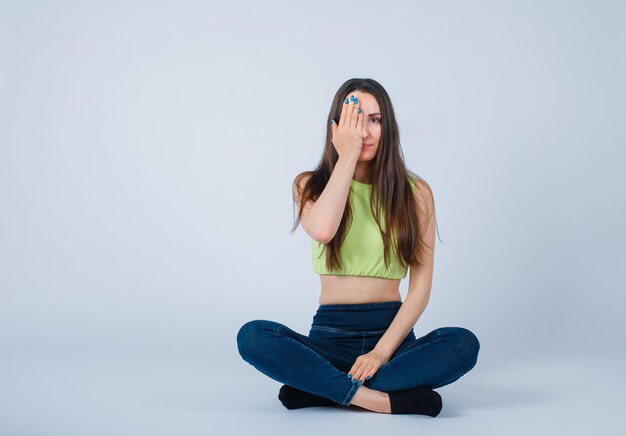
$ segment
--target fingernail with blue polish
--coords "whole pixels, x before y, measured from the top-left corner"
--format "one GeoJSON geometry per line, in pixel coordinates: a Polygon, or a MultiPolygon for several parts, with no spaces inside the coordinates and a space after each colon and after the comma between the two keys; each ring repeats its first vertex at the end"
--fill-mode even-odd
{"type": "Polygon", "coordinates": [[[368,380],[372,377],[368,375],[366,378],[366,380],[368,380]]]}
{"type": "Polygon", "coordinates": [[[362,385],[362,380],[359,380],[358,384],[356,385],[358,386],[362,385]]]}
{"type": "Polygon", "coordinates": [[[358,102],[358,98],[355,98],[354,103],[355,104],[359,103],[358,102]]]}
{"type": "Polygon", "coordinates": [[[355,99],[354,95],[351,95],[350,98],[351,101],[354,101],[355,99]]]}
{"type": "Polygon", "coordinates": [[[348,379],[351,379],[353,377],[351,376],[353,375],[349,374],[347,375],[348,379]]]}
{"type": "Polygon", "coordinates": [[[352,384],[355,384],[356,382],[356,378],[353,378],[352,380],[352,384]]]}
{"type": "Polygon", "coordinates": [[[345,104],[348,104],[349,103],[349,99],[347,97],[345,100],[345,104]]]}
{"type": "Polygon", "coordinates": [[[333,124],[333,120],[331,118],[330,123],[331,124],[333,124]]]}
{"type": "Polygon", "coordinates": [[[360,114],[362,112],[360,108],[358,108],[358,113],[360,114]]]}

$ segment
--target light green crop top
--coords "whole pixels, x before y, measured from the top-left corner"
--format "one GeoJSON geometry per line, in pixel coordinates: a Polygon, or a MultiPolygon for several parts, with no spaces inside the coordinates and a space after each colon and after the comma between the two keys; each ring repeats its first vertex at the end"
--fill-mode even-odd
{"type": "MultiPolygon", "coordinates": [[[[318,274],[327,274],[357,276],[366,276],[393,279],[404,279],[407,274],[407,267],[401,268],[400,263],[392,248],[390,252],[389,268],[385,268],[383,239],[370,208],[370,196],[372,185],[362,183],[352,179],[348,199],[350,203],[352,212],[352,222],[340,250],[341,269],[330,272],[326,269],[326,260],[325,245],[311,238],[311,252],[314,272],[318,274]]],[[[414,180],[409,176],[411,189],[415,192],[414,180]]],[[[384,229],[384,214],[381,213],[381,225],[384,229]]]]}

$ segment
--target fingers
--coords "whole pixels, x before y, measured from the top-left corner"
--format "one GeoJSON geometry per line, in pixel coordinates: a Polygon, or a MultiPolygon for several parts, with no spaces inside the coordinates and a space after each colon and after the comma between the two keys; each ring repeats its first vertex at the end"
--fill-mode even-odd
{"type": "Polygon", "coordinates": [[[349,109],[349,105],[350,101],[349,98],[345,98],[343,103],[340,118],[339,125],[343,126],[346,124],[347,114],[347,110],[349,109]]]}
{"type": "Polygon", "coordinates": [[[358,119],[360,114],[359,113],[359,106],[360,106],[358,98],[354,97],[353,103],[349,105],[352,107],[352,108],[350,124],[351,127],[356,128],[358,119]]]}
{"type": "Polygon", "coordinates": [[[357,385],[360,381],[361,385],[364,381],[364,372],[366,368],[365,365],[360,365],[362,366],[357,369],[355,376],[355,378],[357,385]]]}
{"type": "Polygon", "coordinates": [[[360,382],[362,384],[373,377],[377,370],[375,366],[371,364],[367,364],[363,362],[355,363],[349,373],[349,375],[352,375],[351,380],[354,384],[358,384],[360,382]]]}
{"type": "Polygon", "coordinates": [[[352,127],[356,126],[359,115],[358,110],[360,105],[357,97],[352,94],[345,98],[342,106],[342,110],[339,124],[352,127]]]}
{"type": "Polygon", "coordinates": [[[357,384],[359,380],[363,382],[364,384],[366,380],[372,379],[371,378],[375,373],[376,372],[374,368],[375,367],[370,365],[365,367],[364,371],[362,372],[357,380],[357,384]]]}
{"type": "Polygon", "coordinates": [[[362,133],[363,116],[363,112],[364,111],[360,110],[360,100],[358,104],[357,115],[356,128],[357,132],[362,133]]]}
{"type": "Polygon", "coordinates": [[[354,95],[350,94],[346,100],[348,100],[348,104],[345,106],[349,106],[346,109],[346,117],[345,126],[348,127],[352,127],[352,122],[354,111],[354,99],[355,99],[354,95]]]}

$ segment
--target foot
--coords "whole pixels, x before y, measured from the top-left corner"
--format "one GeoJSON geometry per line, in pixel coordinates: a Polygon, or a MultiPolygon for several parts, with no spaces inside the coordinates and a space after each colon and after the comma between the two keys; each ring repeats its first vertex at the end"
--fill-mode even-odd
{"type": "Polygon", "coordinates": [[[440,395],[429,387],[424,386],[405,390],[389,392],[390,401],[392,414],[421,414],[436,417],[440,412],[442,408],[442,400],[440,395]]]}
{"type": "Polygon", "coordinates": [[[287,409],[291,410],[308,407],[331,406],[338,404],[331,400],[293,387],[288,385],[284,385],[280,388],[278,397],[281,402],[287,409]]]}
{"type": "Polygon", "coordinates": [[[375,390],[362,385],[358,389],[352,399],[351,404],[379,413],[391,413],[391,407],[389,395],[385,392],[375,390]]]}

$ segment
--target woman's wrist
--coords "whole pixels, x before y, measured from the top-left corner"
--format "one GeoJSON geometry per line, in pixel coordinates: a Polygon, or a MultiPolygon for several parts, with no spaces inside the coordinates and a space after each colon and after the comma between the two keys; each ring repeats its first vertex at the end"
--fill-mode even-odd
{"type": "Polygon", "coordinates": [[[336,165],[344,165],[350,167],[354,170],[356,168],[356,164],[358,161],[358,155],[346,154],[342,154],[344,155],[339,156],[336,165]]]}

